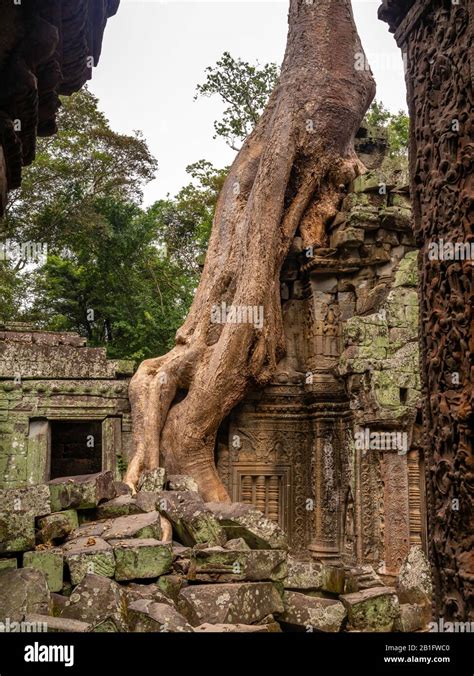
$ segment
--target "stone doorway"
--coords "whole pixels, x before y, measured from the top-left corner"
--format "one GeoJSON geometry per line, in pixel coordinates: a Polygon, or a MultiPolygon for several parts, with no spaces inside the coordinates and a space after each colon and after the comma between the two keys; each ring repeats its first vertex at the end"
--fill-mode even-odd
{"type": "Polygon", "coordinates": [[[97,473],[102,471],[102,422],[94,419],[89,421],[51,421],[51,460],[50,479],[62,477],[97,473]]]}

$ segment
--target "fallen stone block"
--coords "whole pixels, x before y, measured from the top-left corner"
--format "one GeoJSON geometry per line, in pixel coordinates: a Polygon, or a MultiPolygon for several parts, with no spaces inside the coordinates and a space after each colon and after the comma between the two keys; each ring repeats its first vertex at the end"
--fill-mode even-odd
{"type": "Polygon", "coordinates": [[[400,606],[400,613],[395,622],[394,631],[405,632],[414,632],[424,628],[426,624],[426,611],[423,606],[415,604],[402,604],[400,606]]]}
{"type": "Polygon", "coordinates": [[[27,614],[23,621],[35,626],[43,626],[45,631],[49,633],[83,633],[91,631],[91,625],[87,623],[72,619],[58,617],[54,617],[49,615],[27,614]]]}
{"type": "Polygon", "coordinates": [[[115,570],[115,559],[113,549],[105,540],[97,537],[81,537],[66,543],[63,548],[64,557],[68,567],[72,584],[77,586],[88,573],[94,573],[106,577],[113,577],[115,570]]]}
{"type": "Polygon", "coordinates": [[[0,573],[4,570],[11,569],[17,569],[17,562],[16,558],[7,558],[3,559],[0,559],[0,573]]]}
{"type": "Polygon", "coordinates": [[[97,507],[101,501],[113,499],[115,496],[113,482],[113,473],[109,471],[94,474],[75,476],[55,479],[49,482],[48,485],[51,497],[51,511],[59,511],[67,509],[91,509],[97,507]]]}
{"type": "Polygon", "coordinates": [[[28,512],[35,517],[48,515],[51,511],[50,493],[47,485],[43,484],[39,484],[25,487],[0,490],[0,512],[28,512]]]}
{"type": "Polygon", "coordinates": [[[207,543],[211,545],[224,545],[227,539],[224,531],[214,514],[202,501],[196,493],[173,491],[163,491],[158,497],[157,508],[171,523],[176,537],[183,545],[192,546],[199,543],[207,543]]]}
{"type": "Polygon", "coordinates": [[[160,576],[157,581],[157,585],[164,594],[175,603],[177,603],[180,591],[187,583],[180,575],[175,574],[171,573],[166,575],[160,576]]]}
{"type": "Polygon", "coordinates": [[[72,535],[73,538],[80,537],[100,537],[105,540],[117,539],[146,538],[161,539],[161,515],[156,511],[154,512],[135,514],[82,525],[72,535]]]}
{"type": "Polygon", "coordinates": [[[50,592],[58,592],[62,589],[63,583],[63,571],[64,563],[62,550],[56,549],[45,549],[26,552],[23,556],[23,567],[38,570],[44,573],[50,592]]]}
{"type": "Polygon", "coordinates": [[[287,573],[287,567],[286,562],[287,552],[280,550],[227,550],[221,547],[215,547],[207,549],[194,549],[191,555],[189,568],[187,576],[188,580],[196,580],[202,582],[262,581],[267,580],[275,581],[284,579],[287,573]]]}
{"type": "Polygon", "coordinates": [[[130,605],[128,610],[129,624],[130,631],[134,632],[189,633],[193,632],[193,628],[181,614],[173,607],[167,604],[159,603],[149,600],[142,599],[130,605]]]}
{"type": "Polygon", "coordinates": [[[376,587],[349,594],[342,595],[339,597],[347,611],[349,621],[350,629],[362,631],[385,632],[392,631],[396,620],[399,615],[399,602],[394,588],[386,587],[376,587]]]}
{"type": "Polygon", "coordinates": [[[396,586],[396,590],[401,604],[422,604],[427,608],[431,608],[432,590],[432,586],[430,566],[425,554],[420,546],[413,546],[401,566],[396,586]]]}
{"type": "Polygon", "coordinates": [[[132,495],[132,491],[129,485],[124,482],[120,481],[114,481],[113,484],[115,495],[117,497],[125,495],[126,496],[130,496],[132,495]]]}
{"type": "Polygon", "coordinates": [[[233,624],[214,624],[204,623],[194,628],[194,632],[201,633],[270,633],[273,631],[266,625],[255,625],[233,624]]]}
{"type": "Polygon", "coordinates": [[[197,493],[199,492],[197,483],[192,477],[185,475],[170,475],[167,482],[168,490],[173,491],[188,491],[197,493]]]}
{"type": "Polygon", "coordinates": [[[228,539],[243,538],[252,549],[288,549],[287,537],[278,525],[266,517],[258,510],[251,505],[243,503],[205,503],[206,507],[211,511],[224,531],[228,539]]]}
{"type": "Polygon", "coordinates": [[[132,582],[127,584],[122,587],[126,595],[127,603],[129,606],[136,601],[145,599],[153,601],[157,603],[162,603],[174,606],[173,602],[160,588],[156,583],[146,584],[140,584],[132,582]]]}
{"type": "Polygon", "coordinates": [[[33,512],[27,512],[13,511],[11,512],[0,512],[0,554],[12,552],[22,552],[35,548],[35,518],[33,512]]]}
{"type": "Polygon", "coordinates": [[[0,573],[0,619],[10,618],[11,621],[20,621],[26,613],[48,614],[50,605],[50,594],[44,573],[31,569],[19,569],[15,570],[5,570],[0,573]]]}
{"type": "Polygon", "coordinates": [[[159,494],[148,492],[137,492],[134,497],[134,501],[137,508],[140,512],[151,512],[158,510],[157,505],[159,494]]]}
{"type": "Polygon", "coordinates": [[[43,543],[49,543],[64,539],[66,537],[78,527],[78,516],[76,510],[70,510],[53,513],[38,520],[38,524],[39,530],[36,536],[38,542],[43,543]]]}
{"type": "Polygon", "coordinates": [[[50,603],[51,610],[51,614],[56,617],[58,617],[61,615],[62,611],[69,600],[69,596],[65,596],[61,593],[51,593],[51,605],[50,603]]]}
{"type": "Polygon", "coordinates": [[[155,469],[142,472],[142,473],[138,482],[137,489],[139,491],[156,493],[157,492],[162,491],[165,485],[166,477],[166,473],[164,468],[157,468],[155,469]]]}
{"type": "Polygon", "coordinates": [[[151,510],[142,510],[138,507],[134,498],[130,495],[121,495],[111,500],[103,503],[97,508],[96,516],[98,520],[105,519],[115,518],[128,515],[141,513],[143,511],[153,511],[151,510]]]}
{"type": "Polygon", "coordinates": [[[113,547],[116,562],[115,575],[115,579],[119,581],[156,578],[170,571],[173,559],[173,555],[171,545],[163,543],[155,539],[147,539],[119,540],[109,541],[113,547]]]}
{"type": "Polygon", "coordinates": [[[94,627],[104,622],[110,622],[121,631],[128,631],[126,612],[127,604],[126,595],[122,588],[114,581],[102,576],[93,574],[87,574],[78,586],[76,586],[61,613],[61,617],[73,619],[90,624],[94,627]]]}
{"type": "Polygon", "coordinates": [[[237,538],[235,539],[229,540],[225,543],[224,548],[230,550],[250,550],[249,546],[243,538],[237,538]]]}
{"type": "Polygon", "coordinates": [[[320,590],[322,583],[321,568],[320,564],[312,561],[300,561],[289,556],[287,561],[288,571],[284,584],[285,589],[304,590],[320,590]]]}
{"type": "Polygon", "coordinates": [[[249,583],[226,583],[217,585],[211,584],[189,586],[180,592],[178,608],[194,627],[204,623],[219,624],[254,624],[271,614],[283,612],[284,608],[281,597],[271,582],[251,582],[249,583]]]}
{"type": "Polygon", "coordinates": [[[279,621],[290,626],[297,627],[307,630],[312,629],[323,632],[339,632],[346,616],[346,612],[343,605],[340,601],[310,596],[304,594],[299,592],[289,591],[285,591],[284,596],[284,613],[279,616],[279,621]]]}

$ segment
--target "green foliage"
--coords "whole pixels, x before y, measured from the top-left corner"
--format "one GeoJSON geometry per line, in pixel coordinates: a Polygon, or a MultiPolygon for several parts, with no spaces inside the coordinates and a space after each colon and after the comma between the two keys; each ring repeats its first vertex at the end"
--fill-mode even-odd
{"type": "Polygon", "coordinates": [[[272,63],[261,66],[259,64],[253,65],[239,58],[234,59],[229,52],[225,52],[215,65],[206,68],[206,79],[204,83],[197,86],[195,99],[201,96],[209,97],[217,94],[226,105],[221,121],[214,121],[215,137],[222,137],[232,149],[238,150],[238,143],[243,141],[249,134],[255,126],[276,84],[279,73],[278,67],[272,63]]]}
{"type": "Polygon", "coordinates": [[[374,131],[381,128],[386,129],[388,140],[389,158],[395,158],[404,157],[408,155],[409,133],[409,118],[402,110],[395,114],[386,109],[383,103],[375,100],[370,107],[366,115],[365,121],[368,124],[369,130],[374,131]]]}
{"type": "Polygon", "coordinates": [[[139,360],[166,352],[172,345],[175,331],[183,321],[193,293],[193,280],[163,253],[163,246],[157,238],[157,224],[152,211],[144,212],[133,204],[104,199],[94,205],[101,214],[108,227],[104,230],[97,230],[90,239],[88,247],[80,247],[76,250],[50,255],[46,264],[33,275],[34,302],[28,313],[28,319],[33,320],[49,330],[74,330],[86,336],[91,346],[107,345],[109,356],[139,360]]]}
{"type": "Polygon", "coordinates": [[[31,166],[24,169],[22,187],[10,196],[5,225],[6,231],[20,241],[38,241],[47,243],[50,250],[59,250],[81,240],[85,244],[89,236],[97,229],[108,229],[101,213],[96,209],[97,199],[111,197],[137,204],[141,202],[143,185],[154,177],[158,165],[150,153],[144,140],[137,131],[133,137],[112,132],[104,115],[99,111],[97,98],[86,88],[70,97],[63,97],[58,117],[59,133],[51,138],[39,139],[36,159],[31,166]]]}

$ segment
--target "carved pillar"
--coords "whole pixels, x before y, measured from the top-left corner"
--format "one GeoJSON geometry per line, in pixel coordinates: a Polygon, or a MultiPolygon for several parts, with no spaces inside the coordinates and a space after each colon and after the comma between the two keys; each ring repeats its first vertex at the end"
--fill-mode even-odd
{"type": "Polygon", "coordinates": [[[464,621],[473,616],[474,580],[471,518],[473,505],[472,482],[473,471],[472,398],[472,252],[474,212],[473,161],[473,142],[474,0],[461,0],[457,3],[440,0],[385,0],[379,11],[380,18],[388,22],[398,44],[406,56],[408,100],[411,120],[410,167],[416,238],[419,247],[420,291],[421,362],[424,391],[424,453],[427,480],[430,556],[435,587],[435,617],[464,621]],[[449,252],[458,244],[458,258],[449,252]]]}

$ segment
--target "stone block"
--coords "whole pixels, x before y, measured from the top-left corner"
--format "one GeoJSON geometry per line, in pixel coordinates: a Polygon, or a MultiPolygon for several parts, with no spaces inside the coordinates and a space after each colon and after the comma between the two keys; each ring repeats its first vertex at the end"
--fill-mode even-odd
{"type": "Polygon", "coordinates": [[[126,593],[116,582],[100,575],[87,574],[73,591],[66,605],[61,613],[61,617],[77,620],[95,626],[107,621],[121,631],[128,631],[126,612],[127,613],[126,593]]]}
{"type": "Polygon", "coordinates": [[[206,503],[206,507],[211,511],[224,531],[228,539],[243,538],[252,549],[287,549],[288,545],[286,535],[278,525],[266,517],[253,506],[243,503],[206,503]]]}
{"type": "Polygon", "coordinates": [[[253,582],[249,583],[226,583],[217,585],[207,584],[189,586],[181,591],[178,604],[178,608],[187,618],[194,627],[204,623],[219,624],[253,624],[274,613],[280,613],[284,611],[282,600],[275,586],[269,582],[253,582]]]}
{"type": "Polygon", "coordinates": [[[188,491],[198,493],[198,486],[196,481],[192,477],[185,475],[170,475],[168,478],[168,490],[173,491],[188,491]]]}
{"type": "Polygon", "coordinates": [[[38,570],[44,573],[50,592],[60,592],[63,586],[63,570],[64,564],[62,551],[58,549],[46,549],[27,552],[23,555],[23,567],[38,570]]]}
{"type": "Polygon", "coordinates": [[[400,616],[395,620],[394,630],[406,633],[409,633],[421,630],[425,627],[427,620],[426,608],[420,605],[414,604],[406,604],[402,603],[400,606],[400,616]]]}
{"type": "Polygon", "coordinates": [[[267,580],[274,581],[282,580],[287,575],[287,550],[236,550],[230,551],[220,547],[206,549],[194,549],[191,556],[189,570],[187,576],[189,580],[195,580],[205,582],[259,581],[267,580]]]}
{"type": "Polygon", "coordinates": [[[341,595],[340,599],[346,609],[348,616],[350,628],[358,631],[387,632],[392,631],[399,614],[399,602],[394,588],[384,587],[375,587],[349,594],[341,595]]]}
{"type": "Polygon", "coordinates": [[[49,515],[38,520],[38,524],[39,530],[37,534],[37,540],[41,543],[49,543],[64,539],[78,527],[78,516],[76,510],[71,509],[60,512],[56,512],[49,515]]]}
{"type": "Polygon", "coordinates": [[[59,511],[67,509],[89,509],[97,507],[101,501],[113,499],[114,495],[114,490],[113,483],[114,479],[111,471],[93,474],[54,479],[48,483],[51,496],[51,507],[52,511],[59,511]]]}
{"type": "Polygon", "coordinates": [[[64,544],[63,549],[64,557],[68,567],[72,584],[77,586],[87,574],[92,573],[106,577],[113,577],[115,570],[115,559],[112,547],[104,540],[98,537],[81,537],[64,544]]]}
{"type": "Polygon", "coordinates": [[[43,625],[48,633],[82,633],[89,632],[92,626],[91,624],[77,620],[59,617],[54,617],[49,615],[27,614],[25,617],[24,621],[35,624],[36,626],[43,625]]]}
{"type": "Polygon", "coordinates": [[[0,620],[8,618],[12,621],[21,621],[25,614],[30,613],[48,614],[50,605],[50,594],[44,572],[27,568],[29,569],[5,570],[0,573],[0,620]]]}
{"type": "Polygon", "coordinates": [[[105,540],[117,539],[144,538],[152,538],[157,540],[161,540],[161,517],[159,512],[155,512],[143,513],[124,516],[97,522],[88,523],[83,525],[73,533],[72,537],[100,537],[105,540]]]}
{"type": "Polygon", "coordinates": [[[310,596],[299,592],[289,591],[285,591],[284,596],[284,612],[279,616],[279,621],[291,626],[303,628],[307,630],[310,628],[326,632],[339,632],[346,615],[346,611],[341,601],[310,596]]]}
{"type": "Polygon", "coordinates": [[[16,558],[3,558],[5,559],[0,559],[0,572],[11,569],[17,569],[17,562],[16,558]]]}
{"type": "Polygon", "coordinates": [[[0,491],[0,512],[28,512],[37,517],[47,515],[51,513],[51,505],[49,489],[46,484],[40,484],[26,487],[5,489],[0,491]]]}
{"type": "Polygon", "coordinates": [[[9,512],[0,512],[0,554],[11,552],[22,552],[34,548],[35,544],[35,518],[33,512],[28,512],[13,511],[9,512]]]}
{"type": "Polygon", "coordinates": [[[134,498],[130,495],[121,495],[111,500],[103,503],[97,508],[96,513],[97,519],[108,519],[140,513],[144,511],[138,507],[134,498]]]}
{"type": "Polygon", "coordinates": [[[156,578],[170,571],[173,558],[172,548],[170,544],[166,544],[154,539],[135,539],[131,540],[113,540],[109,542],[113,546],[116,561],[115,578],[120,581],[139,579],[145,579],[156,578]]]}
{"type": "Polygon", "coordinates": [[[150,600],[142,599],[131,604],[128,611],[129,619],[129,624],[131,632],[189,633],[193,633],[193,628],[181,614],[173,607],[167,604],[159,603],[150,600]]]}
{"type": "Polygon", "coordinates": [[[155,468],[157,469],[142,472],[137,487],[138,491],[149,492],[155,493],[163,490],[166,479],[166,473],[164,468],[155,468]]]}
{"type": "Polygon", "coordinates": [[[211,545],[224,545],[227,539],[224,531],[214,513],[209,507],[209,505],[205,505],[196,493],[175,491],[164,491],[158,496],[157,508],[171,523],[177,539],[184,545],[192,546],[198,543],[207,543],[211,545]]]}

